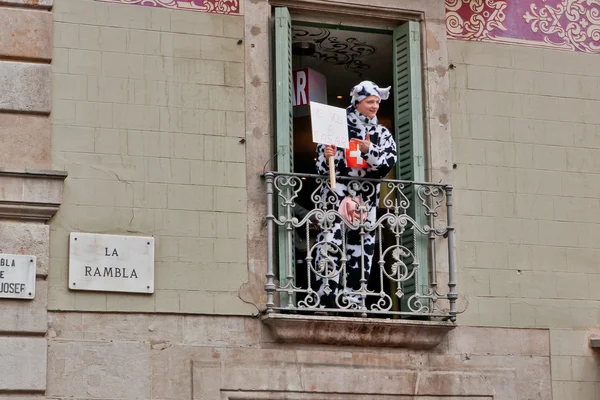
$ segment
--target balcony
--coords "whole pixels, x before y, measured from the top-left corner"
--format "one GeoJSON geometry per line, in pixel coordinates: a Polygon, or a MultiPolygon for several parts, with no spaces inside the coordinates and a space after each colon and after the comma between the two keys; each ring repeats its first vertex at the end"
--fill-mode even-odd
{"type": "MultiPolygon", "coordinates": [[[[264,321],[281,341],[343,342],[358,331],[388,332],[403,330],[395,345],[426,348],[435,345],[437,339],[431,337],[411,346],[409,330],[420,333],[429,330],[439,337],[453,327],[456,316],[456,267],[454,261],[454,231],[452,225],[452,186],[443,184],[338,177],[338,182],[346,186],[348,192],[356,195],[351,214],[338,207],[342,198],[331,189],[328,176],[305,174],[270,172],[265,174],[267,188],[268,264],[266,290],[267,300],[264,321]],[[375,193],[379,184],[381,192],[376,210],[368,215],[368,207],[360,198],[375,193]],[[313,338],[304,340],[296,334],[298,330],[314,332],[313,338]]],[[[378,338],[358,338],[359,342],[382,340],[378,338]]]]}

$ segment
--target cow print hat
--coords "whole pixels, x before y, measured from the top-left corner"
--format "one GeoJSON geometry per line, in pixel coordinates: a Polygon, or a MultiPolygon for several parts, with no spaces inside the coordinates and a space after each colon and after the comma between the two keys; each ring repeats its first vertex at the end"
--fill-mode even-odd
{"type": "Polygon", "coordinates": [[[361,101],[367,97],[372,95],[376,96],[382,100],[386,100],[389,98],[391,87],[383,88],[378,87],[376,84],[370,81],[363,81],[357,85],[352,89],[350,93],[351,97],[351,102],[354,107],[361,101]]]}

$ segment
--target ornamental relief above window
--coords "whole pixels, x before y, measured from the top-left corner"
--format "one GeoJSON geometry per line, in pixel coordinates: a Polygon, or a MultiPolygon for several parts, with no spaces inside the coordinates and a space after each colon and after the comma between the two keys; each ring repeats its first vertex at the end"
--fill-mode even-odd
{"type": "Polygon", "coordinates": [[[241,14],[241,0],[95,0],[104,2],[143,6],[188,11],[205,12],[223,14],[241,14]]]}
{"type": "Polygon", "coordinates": [[[462,0],[446,0],[446,27],[449,38],[466,40],[528,45],[590,53],[600,53],[600,0],[594,0],[462,0]]]}

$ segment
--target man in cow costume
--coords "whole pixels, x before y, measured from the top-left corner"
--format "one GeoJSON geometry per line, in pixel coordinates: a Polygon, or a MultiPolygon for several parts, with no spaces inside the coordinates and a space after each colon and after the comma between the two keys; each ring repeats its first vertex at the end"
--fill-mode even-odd
{"type": "MultiPolygon", "coordinates": [[[[347,109],[347,119],[350,144],[349,149],[337,148],[333,145],[318,145],[317,150],[318,156],[316,166],[318,174],[329,175],[329,157],[334,157],[336,176],[383,179],[394,166],[397,159],[395,138],[386,127],[379,125],[376,115],[378,111],[380,101],[388,99],[391,88],[380,88],[372,81],[362,81],[351,90],[351,104],[347,109]]],[[[330,230],[319,233],[318,240],[321,244],[316,259],[316,269],[321,268],[321,273],[340,269],[340,254],[332,250],[337,246],[342,250],[342,237],[345,237],[347,258],[346,265],[346,287],[357,290],[361,288],[361,258],[364,263],[365,279],[369,278],[375,247],[375,232],[364,232],[364,248],[361,250],[361,238],[358,230],[344,229],[339,219],[330,230]],[[325,242],[336,246],[327,246],[325,242]]],[[[336,182],[335,192],[337,199],[335,206],[350,223],[358,221],[374,224],[376,220],[376,210],[379,200],[380,184],[363,187],[348,184],[348,181],[336,182]],[[363,205],[362,217],[359,208],[363,205]]],[[[335,308],[354,308],[361,305],[361,297],[356,295],[345,295],[341,293],[340,274],[328,278],[328,288],[322,278],[316,277],[320,283],[318,294],[320,298],[320,307],[335,308]]],[[[327,187],[321,195],[331,196],[327,187]]]]}

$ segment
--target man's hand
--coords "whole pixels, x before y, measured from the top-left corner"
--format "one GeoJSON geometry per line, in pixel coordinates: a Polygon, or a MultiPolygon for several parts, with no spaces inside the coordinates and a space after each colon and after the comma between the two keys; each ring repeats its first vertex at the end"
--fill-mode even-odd
{"type": "Polygon", "coordinates": [[[327,159],[331,157],[334,157],[337,151],[337,149],[335,145],[326,145],[325,147],[324,154],[327,159]]]}
{"type": "Polygon", "coordinates": [[[364,154],[368,152],[370,147],[371,142],[370,139],[371,134],[367,133],[366,139],[363,140],[354,138],[355,139],[351,139],[351,141],[357,142],[359,150],[364,154]]]}

